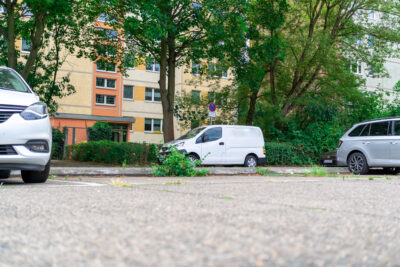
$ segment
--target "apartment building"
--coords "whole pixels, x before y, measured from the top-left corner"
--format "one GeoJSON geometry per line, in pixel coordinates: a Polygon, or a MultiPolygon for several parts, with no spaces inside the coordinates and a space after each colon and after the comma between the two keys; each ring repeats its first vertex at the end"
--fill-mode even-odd
{"type": "MultiPolygon", "coordinates": [[[[51,119],[52,126],[67,131],[67,143],[72,144],[87,140],[87,127],[93,126],[96,121],[108,122],[112,128],[112,140],[120,142],[134,142],[163,143],[162,129],[163,125],[161,99],[158,82],[160,67],[154,60],[148,60],[142,64],[135,66],[133,60],[128,60],[129,64],[125,64],[126,74],[122,74],[119,67],[122,62],[116,64],[100,60],[94,62],[86,58],[79,58],[69,54],[60,71],[60,75],[70,75],[71,83],[76,88],[76,93],[60,99],[58,112],[51,119]]],[[[205,82],[195,85],[190,82],[197,76],[196,70],[192,72],[192,68],[183,67],[176,70],[176,93],[184,91],[201,96],[206,96],[210,89],[209,83],[205,82]]],[[[99,28],[104,29],[110,38],[116,38],[120,33],[105,25],[106,17],[100,16],[97,23],[99,28]]],[[[222,85],[229,83],[228,71],[221,76],[222,85]]],[[[182,135],[182,130],[175,121],[175,136],[182,135]]]]}

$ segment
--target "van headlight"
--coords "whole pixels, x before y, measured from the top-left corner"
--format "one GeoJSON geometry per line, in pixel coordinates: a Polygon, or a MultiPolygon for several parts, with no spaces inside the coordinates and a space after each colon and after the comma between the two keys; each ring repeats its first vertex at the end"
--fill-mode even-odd
{"type": "Polygon", "coordinates": [[[181,142],[174,144],[177,148],[179,147],[183,147],[185,142],[181,142]]]}
{"type": "Polygon", "coordinates": [[[26,120],[37,120],[45,118],[48,116],[47,106],[46,104],[41,102],[37,102],[28,107],[23,111],[20,113],[21,117],[25,119],[26,120]]]}

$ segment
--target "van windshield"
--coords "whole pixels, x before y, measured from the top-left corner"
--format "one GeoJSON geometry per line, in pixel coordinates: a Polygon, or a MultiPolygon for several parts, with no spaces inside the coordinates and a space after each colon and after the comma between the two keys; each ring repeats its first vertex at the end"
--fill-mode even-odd
{"type": "Polygon", "coordinates": [[[181,140],[193,138],[198,135],[201,131],[202,131],[207,127],[200,127],[193,129],[188,132],[184,135],[178,138],[177,140],[181,140]]]}
{"type": "Polygon", "coordinates": [[[7,69],[0,69],[0,89],[7,90],[23,92],[28,92],[28,88],[27,87],[21,79],[13,72],[7,69]]]}

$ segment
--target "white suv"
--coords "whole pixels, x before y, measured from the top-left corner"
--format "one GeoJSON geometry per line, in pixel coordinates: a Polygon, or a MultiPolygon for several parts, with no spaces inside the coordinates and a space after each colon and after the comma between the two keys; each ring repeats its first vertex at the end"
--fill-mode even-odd
{"type": "Polygon", "coordinates": [[[12,69],[5,67],[0,67],[0,179],[9,178],[11,170],[21,170],[21,174],[22,178],[25,183],[42,183],[46,181],[48,177],[50,168],[50,153],[52,141],[52,134],[49,117],[46,104],[40,102],[39,98],[17,72],[12,69]]]}

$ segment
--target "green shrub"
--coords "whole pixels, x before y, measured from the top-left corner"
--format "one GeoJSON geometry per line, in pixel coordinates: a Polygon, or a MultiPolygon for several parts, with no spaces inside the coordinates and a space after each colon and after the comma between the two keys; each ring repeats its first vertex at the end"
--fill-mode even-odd
{"type": "Polygon", "coordinates": [[[302,147],[297,147],[289,143],[282,143],[270,142],[265,144],[266,156],[266,161],[267,165],[300,165],[307,164],[311,163],[309,156],[304,151],[302,147]]]}
{"type": "Polygon", "coordinates": [[[88,140],[91,141],[111,140],[112,136],[112,129],[108,122],[103,122],[97,121],[93,126],[88,128],[88,140]]]}
{"type": "Polygon", "coordinates": [[[103,140],[92,142],[75,144],[67,146],[67,154],[75,160],[80,161],[88,161],[104,163],[121,164],[142,164],[156,162],[157,160],[157,156],[158,146],[154,144],[138,143],[123,143],[113,142],[109,140],[103,140]]]}
{"type": "Polygon", "coordinates": [[[165,155],[165,157],[161,161],[162,164],[158,165],[154,165],[152,168],[152,174],[155,176],[174,176],[185,177],[200,176],[204,176],[208,174],[210,170],[204,169],[206,170],[196,170],[195,167],[199,166],[202,161],[198,160],[193,162],[187,158],[185,153],[179,153],[177,147],[173,146],[169,148],[170,154],[165,155]]]}
{"type": "Polygon", "coordinates": [[[64,141],[65,137],[64,133],[63,133],[57,128],[52,127],[52,147],[51,158],[54,159],[62,159],[63,157],[64,141]]]}

